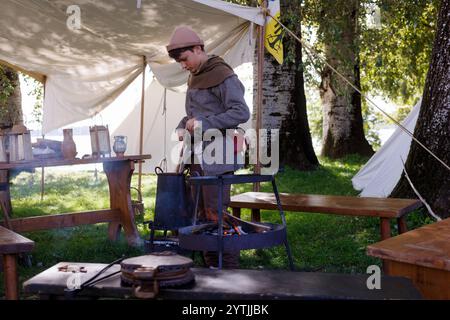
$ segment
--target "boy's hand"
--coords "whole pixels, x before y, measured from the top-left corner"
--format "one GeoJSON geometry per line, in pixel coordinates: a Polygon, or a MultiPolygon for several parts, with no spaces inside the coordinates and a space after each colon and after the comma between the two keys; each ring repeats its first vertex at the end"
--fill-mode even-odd
{"type": "Polygon", "coordinates": [[[193,133],[196,119],[194,118],[190,118],[192,119],[189,119],[186,123],[185,129],[189,131],[192,134],[193,133]]]}

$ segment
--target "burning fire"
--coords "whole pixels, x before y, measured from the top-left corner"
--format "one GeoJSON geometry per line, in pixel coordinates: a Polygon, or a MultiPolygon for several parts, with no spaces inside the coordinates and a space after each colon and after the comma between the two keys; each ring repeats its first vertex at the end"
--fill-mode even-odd
{"type": "MultiPolygon", "coordinates": [[[[246,235],[249,233],[263,233],[269,231],[271,228],[264,225],[251,222],[244,221],[231,215],[227,212],[223,212],[223,236],[239,236],[246,235]]],[[[217,236],[219,227],[218,224],[217,214],[212,210],[207,210],[206,217],[209,222],[200,226],[191,232],[197,234],[202,233],[204,234],[217,236]]]]}

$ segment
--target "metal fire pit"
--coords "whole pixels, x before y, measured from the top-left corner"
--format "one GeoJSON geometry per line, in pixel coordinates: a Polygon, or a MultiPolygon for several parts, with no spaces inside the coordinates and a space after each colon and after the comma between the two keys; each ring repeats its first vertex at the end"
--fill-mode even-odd
{"type": "Polygon", "coordinates": [[[193,177],[189,178],[189,182],[195,187],[196,195],[194,225],[185,227],[179,229],[179,246],[188,250],[211,251],[217,251],[219,256],[218,263],[219,270],[222,268],[222,264],[223,252],[235,249],[240,250],[265,248],[284,244],[286,248],[290,269],[294,271],[294,266],[290,249],[287,238],[286,221],[279,196],[274,176],[270,175],[221,175],[217,176],[207,176],[193,177]],[[261,225],[270,227],[269,231],[227,236],[223,236],[223,214],[222,210],[223,204],[222,194],[223,194],[223,185],[249,183],[254,183],[257,182],[271,182],[276,199],[282,222],[282,224],[258,223],[261,225]],[[200,189],[201,185],[216,185],[219,187],[218,202],[218,230],[217,235],[205,234],[196,234],[194,231],[203,225],[196,225],[197,221],[198,206],[200,189]]]}

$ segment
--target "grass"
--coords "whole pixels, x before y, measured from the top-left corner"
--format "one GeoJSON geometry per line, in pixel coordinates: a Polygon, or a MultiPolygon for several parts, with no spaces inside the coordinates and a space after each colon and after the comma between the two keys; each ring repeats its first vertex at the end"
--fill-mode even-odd
{"type": "MultiPolygon", "coordinates": [[[[379,240],[379,219],[306,213],[287,213],[288,238],[296,267],[302,270],[347,273],[365,273],[368,266],[373,264],[381,265],[381,261],[365,254],[366,246],[379,240]]],[[[22,173],[13,179],[11,189],[14,212],[14,217],[22,217],[107,208],[109,204],[108,183],[103,173],[96,177],[93,172],[67,173],[46,173],[44,201],[40,200],[40,174],[37,169],[36,173],[22,173]]],[[[108,263],[123,255],[128,256],[136,256],[144,253],[144,247],[132,248],[128,246],[123,236],[116,243],[108,240],[106,223],[62,229],[24,233],[23,235],[35,241],[36,246],[31,256],[31,267],[19,266],[20,283],[59,262],[70,261],[108,263]]],[[[280,192],[339,195],[358,195],[352,187],[351,179],[368,159],[355,156],[351,156],[339,161],[320,159],[322,165],[318,170],[310,172],[302,172],[286,168],[277,175],[277,185],[280,192]]],[[[261,250],[247,250],[241,252],[241,268],[287,269],[287,259],[284,246],[261,250]]],[[[143,190],[145,209],[144,217],[137,218],[138,231],[144,239],[148,237],[148,230],[141,224],[145,220],[150,220],[155,203],[156,179],[155,175],[143,175],[143,190]]],[[[408,228],[415,228],[429,222],[420,212],[415,212],[408,217],[408,228]]],[[[262,214],[263,221],[280,223],[279,213],[275,211],[267,211],[262,214]]],[[[235,185],[232,189],[232,195],[252,190],[252,185],[235,185]]],[[[250,210],[242,210],[243,219],[250,219],[250,210]]],[[[262,184],[261,191],[271,191],[271,184],[262,184]]],[[[3,277],[0,281],[0,297],[4,294],[3,277]]],[[[133,177],[132,185],[137,186],[137,177],[133,177]]],[[[132,196],[136,199],[136,193],[132,192],[132,196]]],[[[394,231],[397,225],[392,225],[394,231]]]]}

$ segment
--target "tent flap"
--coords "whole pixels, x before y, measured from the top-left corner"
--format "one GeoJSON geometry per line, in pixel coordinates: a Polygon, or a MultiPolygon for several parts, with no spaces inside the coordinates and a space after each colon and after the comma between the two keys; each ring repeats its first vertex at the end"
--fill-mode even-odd
{"type": "MultiPolygon", "coordinates": [[[[412,138],[398,127],[384,144],[360,170],[352,179],[353,188],[361,191],[360,196],[369,197],[388,197],[396,185],[400,178],[403,170],[403,162],[406,162],[410,147],[412,138]]],[[[403,120],[402,125],[411,132],[413,133],[419,113],[421,104],[421,99],[414,107],[407,117],[403,120]]]]}

